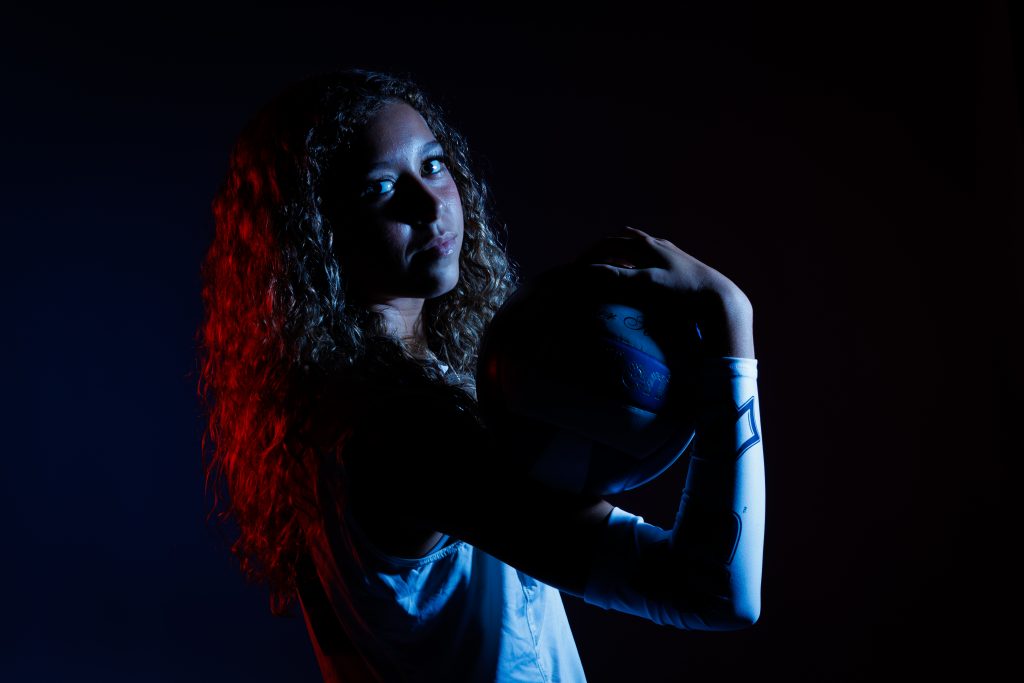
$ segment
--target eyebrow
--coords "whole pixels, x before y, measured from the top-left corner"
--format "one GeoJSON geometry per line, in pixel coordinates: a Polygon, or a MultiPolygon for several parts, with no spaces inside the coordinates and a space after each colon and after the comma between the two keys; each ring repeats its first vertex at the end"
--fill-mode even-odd
{"type": "MultiPolygon", "coordinates": [[[[419,151],[422,156],[428,149],[435,147],[441,147],[440,143],[435,139],[432,139],[421,146],[419,151]]],[[[390,165],[394,161],[389,159],[377,162],[366,167],[367,171],[372,171],[380,167],[390,165]]]]}

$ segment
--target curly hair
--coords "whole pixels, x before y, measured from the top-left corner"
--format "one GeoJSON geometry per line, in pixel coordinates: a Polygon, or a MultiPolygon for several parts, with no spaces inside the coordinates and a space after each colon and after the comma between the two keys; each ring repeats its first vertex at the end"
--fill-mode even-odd
{"type": "Polygon", "coordinates": [[[404,340],[389,335],[383,316],[348,294],[348,282],[336,252],[336,237],[345,227],[346,215],[331,210],[330,177],[346,161],[354,136],[385,104],[403,100],[419,112],[445,152],[462,200],[465,227],[457,285],[451,292],[425,302],[422,315],[428,350],[449,365],[461,391],[475,398],[474,367],[485,326],[518,284],[517,268],[501,243],[488,187],[475,170],[466,140],[446,121],[445,113],[408,77],[359,69],[349,69],[304,79],[272,100],[247,124],[232,151],[226,178],[211,204],[216,230],[201,267],[204,317],[197,334],[199,365],[198,391],[207,421],[202,440],[206,493],[212,500],[209,516],[238,528],[230,549],[248,580],[269,585],[271,613],[289,615],[296,596],[296,569],[305,547],[302,519],[315,510],[317,475],[332,451],[335,459],[351,430],[350,409],[366,367],[374,378],[403,375],[436,382],[441,374],[404,340]]]}

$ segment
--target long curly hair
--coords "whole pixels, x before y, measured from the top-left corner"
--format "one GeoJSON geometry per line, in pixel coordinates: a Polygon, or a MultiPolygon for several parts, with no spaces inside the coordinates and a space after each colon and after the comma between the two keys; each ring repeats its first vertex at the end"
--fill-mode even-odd
{"type": "Polygon", "coordinates": [[[208,516],[234,528],[231,550],[248,580],[269,585],[271,613],[289,615],[296,596],[296,568],[306,546],[302,521],[315,512],[317,476],[328,457],[336,457],[353,426],[348,418],[362,382],[403,376],[456,385],[462,396],[475,397],[475,364],[485,326],[519,283],[517,268],[504,249],[505,226],[496,225],[488,186],[475,170],[466,140],[447,121],[444,112],[407,76],[351,68],[305,79],[269,102],[245,127],[231,154],[227,175],[212,204],[215,232],[201,268],[204,319],[197,333],[199,368],[198,392],[207,420],[202,440],[206,495],[212,500],[208,516]],[[336,237],[345,229],[346,215],[331,208],[330,177],[346,163],[354,136],[385,104],[402,100],[418,110],[444,151],[463,203],[464,233],[458,284],[451,292],[425,302],[422,315],[428,349],[453,371],[444,376],[406,341],[389,335],[384,317],[348,295],[348,283],[336,251],[336,237]]]}

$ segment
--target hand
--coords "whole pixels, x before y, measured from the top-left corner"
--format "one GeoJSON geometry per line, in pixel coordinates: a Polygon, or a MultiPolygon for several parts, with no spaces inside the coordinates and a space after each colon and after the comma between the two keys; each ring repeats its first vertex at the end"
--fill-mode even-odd
{"type": "Polygon", "coordinates": [[[653,237],[646,232],[627,226],[621,234],[604,238],[583,251],[575,263],[584,268],[585,277],[593,279],[594,284],[621,291],[626,297],[653,303],[657,308],[694,311],[704,340],[704,346],[711,354],[753,358],[752,307],[749,300],[739,287],[719,272],[684,252],[668,240],[653,237]]]}

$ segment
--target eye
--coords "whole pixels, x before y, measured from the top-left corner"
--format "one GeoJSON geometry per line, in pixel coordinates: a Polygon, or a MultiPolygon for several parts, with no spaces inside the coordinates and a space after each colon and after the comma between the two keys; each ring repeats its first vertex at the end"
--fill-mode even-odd
{"type": "MultiPolygon", "coordinates": [[[[394,190],[395,181],[387,178],[382,178],[366,182],[359,194],[360,198],[370,200],[381,197],[390,193],[394,190]]],[[[448,158],[443,154],[428,157],[424,160],[423,169],[426,176],[437,176],[446,171],[448,158]]]]}
{"type": "Polygon", "coordinates": [[[446,170],[448,160],[446,155],[436,155],[426,159],[424,163],[424,168],[428,169],[428,175],[437,175],[446,170]]]}
{"type": "Polygon", "coordinates": [[[388,179],[380,179],[374,180],[365,185],[360,193],[360,197],[365,198],[373,198],[391,192],[395,181],[388,179]]]}

